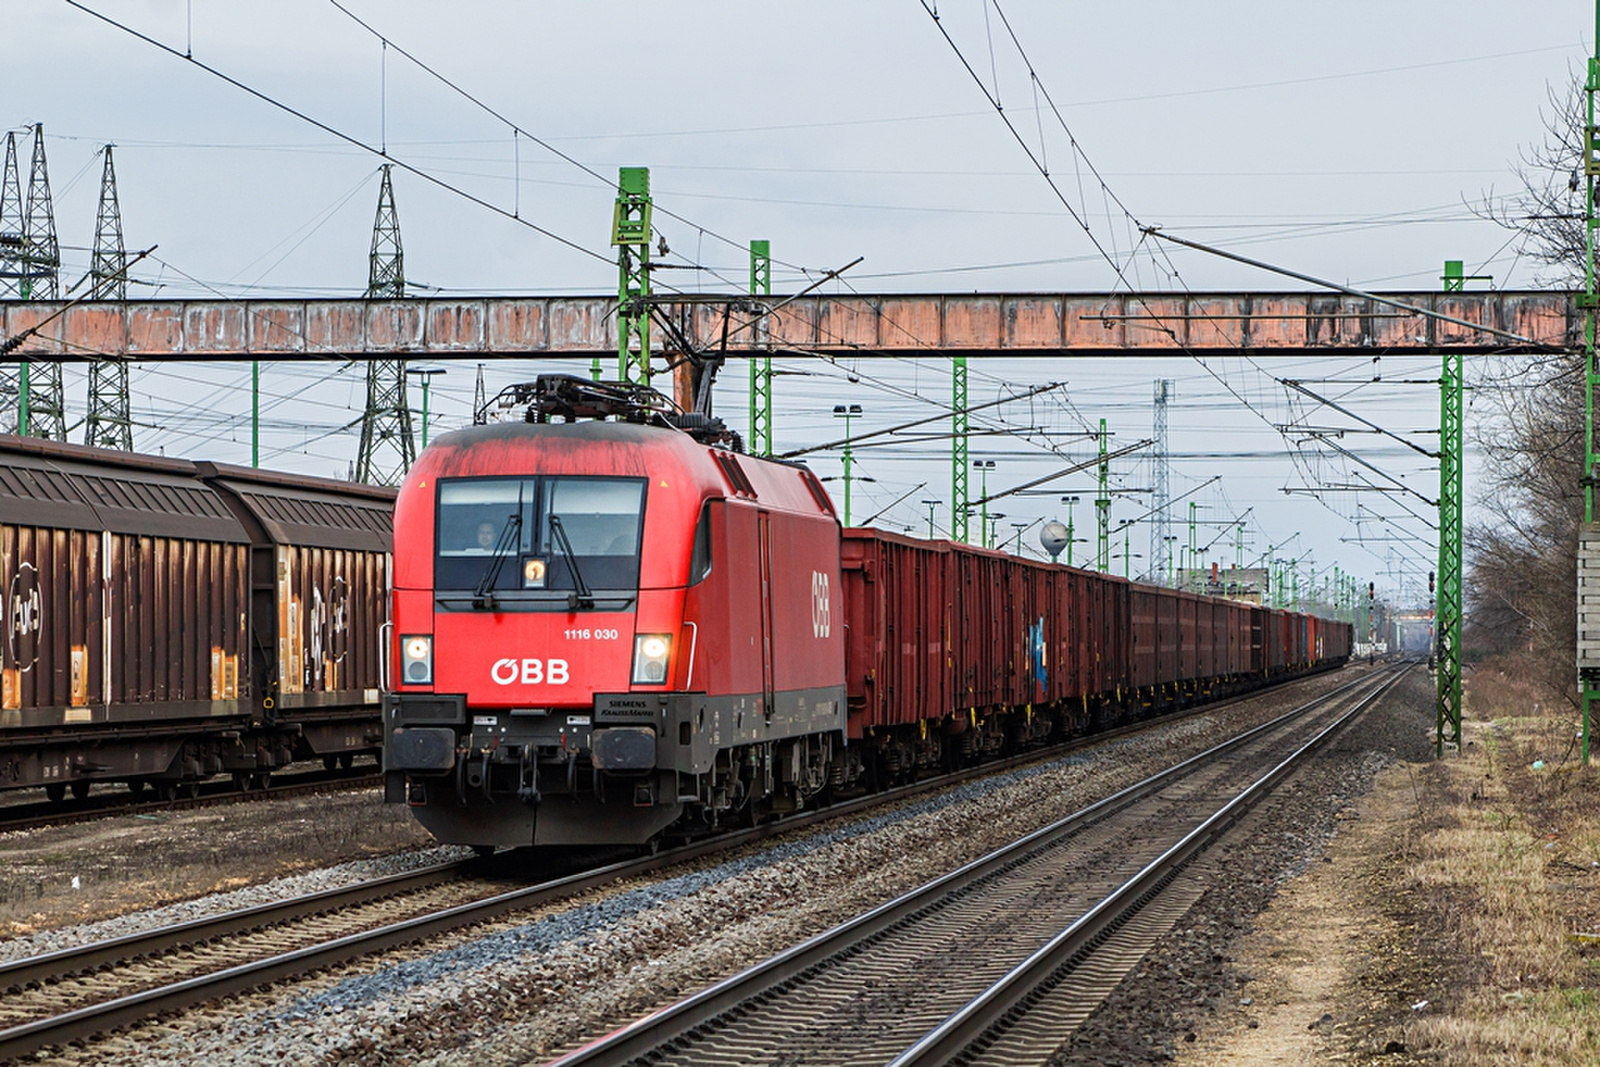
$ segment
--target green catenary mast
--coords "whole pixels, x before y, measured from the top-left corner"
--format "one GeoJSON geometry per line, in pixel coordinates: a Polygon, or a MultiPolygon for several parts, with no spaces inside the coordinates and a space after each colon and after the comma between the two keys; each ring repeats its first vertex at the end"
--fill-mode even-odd
{"type": "Polygon", "coordinates": [[[1589,762],[1592,702],[1598,694],[1595,689],[1597,678],[1590,629],[1594,621],[1585,603],[1597,593],[1585,584],[1594,581],[1596,534],[1594,529],[1597,458],[1594,445],[1594,417],[1596,390],[1600,383],[1600,373],[1596,364],[1596,307],[1600,300],[1596,274],[1596,197],[1600,192],[1596,179],[1600,174],[1600,133],[1596,126],[1596,94],[1600,92],[1600,2],[1596,6],[1596,53],[1588,62],[1585,87],[1586,109],[1584,157],[1585,255],[1585,289],[1579,303],[1585,314],[1585,455],[1583,473],[1584,511],[1584,532],[1580,539],[1578,587],[1579,615],[1579,684],[1582,696],[1582,721],[1581,744],[1583,762],[1589,762]]]}
{"type": "Polygon", "coordinates": [[[1111,501],[1109,495],[1109,463],[1107,451],[1107,422],[1102,417],[1099,421],[1098,444],[1099,448],[1098,465],[1098,494],[1095,501],[1097,520],[1097,558],[1096,569],[1102,573],[1109,573],[1109,514],[1111,501]]]}
{"type": "MultiPolygon", "coordinates": [[[[1438,581],[1435,621],[1437,651],[1436,754],[1442,755],[1446,745],[1460,750],[1461,737],[1462,545],[1463,364],[1460,352],[1444,347],[1441,368],[1441,409],[1438,581]]],[[[1446,261],[1443,281],[1446,292],[1463,291],[1466,279],[1461,261],[1446,261]]]]}
{"type": "Polygon", "coordinates": [[[967,360],[963,355],[952,359],[952,458],[951,539],[957,542],[969,542],[969,482],[968,461],[967,360]]]}
{"type": "MultiPolygon", "coordinates": [[[[749,449],[752,454],[766,456],[772,455],[772,361],[770,352],[751,356],[749,372],[749,449]]],[[[752,297],[768,297],[771,293],[771,275],[770,244],[769,240],[751,240],[750,245],[750,276],[749,289],[752,297]]]]}
{"type": "MultiPolygon", "coordinates": [[[[612,242],[618,249],[619,278],[618,333],[619,380],[648,385],[650,375],[649,305],[650,291],[649,263],[653,207],[650,195],[648,167],[623,167],[619,169],[618,192],[614,207],[612,242]]],[[[600,378],[598,358],[593,369],[595,377],[600,378]]]]}

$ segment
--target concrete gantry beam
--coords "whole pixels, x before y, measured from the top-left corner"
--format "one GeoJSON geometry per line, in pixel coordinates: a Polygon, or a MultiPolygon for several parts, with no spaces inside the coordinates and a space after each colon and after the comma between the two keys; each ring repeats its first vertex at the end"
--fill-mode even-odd
{"type": "MultiPolygon", "coordinates": [[[[938,295],[896,294],[772,298],[760,346],[755,329],[736,330],[751,312],[734,310],[728,345],[733,354],[758,350],[855,356],[1092,357],[1247,351],[1263,356],[1418,354],[1449,348],[1472,354],[1565,349],[1579,338],[1582,323],[1569,294],[1545,291],[1385,293],[1381,296],[1529,339],[1527,343],[1332,291],[1119,295],[1038,293],[938,295]]],[[[337,360],[413,352],[429,359],[570,358],[586,361],[616,352],[616,298],[598,296],[363,300],[182,300],[76,304],[6,356],[9,360],[90,361],[111,356],[140,361],[337,360]]],[[[659,299],[660,310],[707,348],[721,343],[726,303],[749,307],[749,295],[659,299]]],[[[60,302],[0,302],[0,339],[13,337],[62,309],[60,302]]]]}

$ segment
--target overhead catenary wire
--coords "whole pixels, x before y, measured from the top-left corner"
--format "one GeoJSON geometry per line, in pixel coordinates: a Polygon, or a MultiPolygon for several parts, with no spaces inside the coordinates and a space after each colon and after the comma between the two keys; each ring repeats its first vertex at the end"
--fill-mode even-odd
{"type": "Polygon", "coordinates": [[[612,257],[589,248],[556,232],[517,215],[483,198],[450,183],[402,159],[387,154],[384,150],[317,118],[202,61],[184,53],[78,0],[64,0],[68,5],[175,58],[182,60],[273,107],[313,126],[338,139],[372,154],[429,183],[542,235],[574,251],[609,265],[613,263],[612,257]]]}
{"type": "MultiPolygon", "coordinates": [[[[1096,251],[1112,268],[1120,286],[1128,287],[1130,300],[1140,303],[1177,348],[1186,352],[1243,405],[1269,425],[1279,426],[1204,357],[1194,352],[1149,303],[1141,291],[1142,287],[1129,279],[1129,271],[1136,270],[1140,252],[1149,257],[1152,266],[1159,266],[1155,250],[1144,247],[1154,230],[1141,223],[1113,191],[1082,150],[1041,81],[1040,89],[1073,150],[1075,172],[1078,176],[1080,208],[1074,208],[1044,163],[1042,134],[1040,153],[1036,153],[1001,107],[995,95],[976,73],[934,8],[925,0],[919,1],[972,79],[986,98],[1037,171],[1042,175],[1057,199],[1089,237],[1096,251]],[[1085,166],[1101,186],[1100,195],[1105,198],[1108,216],[1111,201],[1115,201],[1130,229],[1137,227],[1140,235],[1124,259],[1115,245],[1115,230],[1110,231],[1111,251],[1091,232],[1081,176],[1085,166]]],[[[1037,78],[1037,73],[998,0],[994,0],[995,6],[1031,79],[1037,78]]],[[[1286,447],[1287,453],[1310,484],[1319,484],[1315,472],[1302,466],[1307,460],[1303,443],[1298,447],[1286,447]]],[[[1160,271],[1175,281],[1182,281],[1181,274],[1162,248],[1161,253],[1167,264],[1160,271]]],[[[1258,379],[1267,373],[1240,347],[1237,358],[1255,369],[1258,379]]],[[[1319,495],[1318,501],[1333,510],[1326,499],[1319,495]]],[[[1227,334],[1213,323],[1220,336],[1227,338],[1227,334]]],[[[1203,308],[1198,318],[1208,318],[1203,308]]],[[[1284,445],[1291,444],[1285,434],[1284,445]]]]}
{"type": "MultiPolygon", "coordinates": [[[[610,188],[615,186],[614,180],[552,144],[549,140],[532,133],[406,49],[394,43],[392,39],[358,16],[338,0],[329,0],[330,4],[383,43],[385,49],[392,48],[423,71],[510,129],[515,143],[518,137],[526,138],[546,151],[610,188]]],[[[690,226],[722,243],[742,250],[746,247],[740,242],[674,212],[669,208],[656,203],[654,211],[690,226]]],[[[804,267],[774,259],[789,268],[805,271],[804,267]]]]}

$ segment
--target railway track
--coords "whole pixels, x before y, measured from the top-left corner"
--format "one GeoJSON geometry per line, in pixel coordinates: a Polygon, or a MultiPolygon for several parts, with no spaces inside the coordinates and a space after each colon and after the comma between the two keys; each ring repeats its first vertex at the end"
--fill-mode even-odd
{"type": "Polygon", "coordinates": [[[741,1064],[785,1050],[787,1062],[919,1065],[951,1062],[1042,1063],[1205,888],[1182,874],[1240,815],[1399,679],[1403,667],[1328,694],[1053,824],[720,983],[559,1059],[559,1067],[622,1063],[741,1064]]]}
{"type": "MultiPolygon", "coordinates": [[[[1015,767],[1056,758],[1067,752],[1235,702],[1231,700],[1208,705],[921,782],[645,856],[627,859],[508,890],[492,863],[476,860],[440,866],[1,965],[0,988],[11,990],[0,1007],[0,1060],[10,1060],[274,982],[332,967],[375,953],[569,897],[623,878],[632,877],[1015,767]]],[[[1365,683],[1362,678],[1335,688],[1334,694],[1347,693],[1365,683]]]]}
{"type": "Polygon", "coordinates": [[[117,794],[107,790],[84,799],[62,803],[30,801],[0,806],[0,833],[66,825],[117,816],[182,810],[219,805],[267,800],[339,790],[374,788],[382,784],[382,775],[374,768],[364,766],[276,775],[268,786],[241,790],[228,781],[200,784],[190,795],[162,800],[146,790],[139,795],[117,794]]]}

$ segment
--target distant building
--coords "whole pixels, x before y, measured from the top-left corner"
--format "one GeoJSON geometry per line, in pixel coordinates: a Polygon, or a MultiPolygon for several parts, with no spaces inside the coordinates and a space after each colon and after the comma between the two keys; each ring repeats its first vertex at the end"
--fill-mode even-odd
{"type": "Polygon", "coordinates": [[[1264,568],[1243,568],[1231,566],[1226,568],[1214,566],[1203,570],[1177,569],[1175,584],[1177,588],[1212,596],[1223,597],[1259,605],[1264,602],[1269,572],[1264,568]]]}

